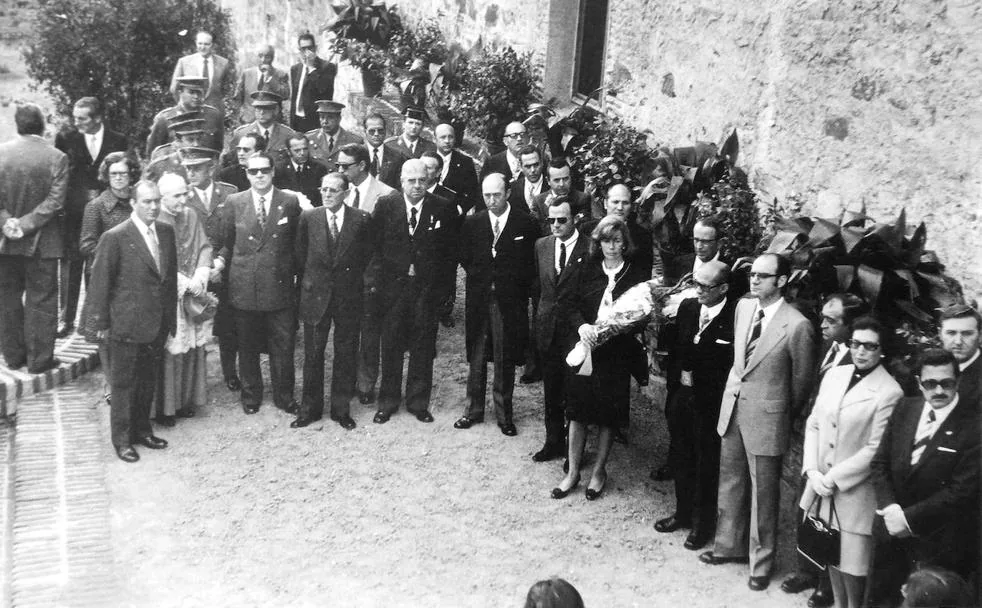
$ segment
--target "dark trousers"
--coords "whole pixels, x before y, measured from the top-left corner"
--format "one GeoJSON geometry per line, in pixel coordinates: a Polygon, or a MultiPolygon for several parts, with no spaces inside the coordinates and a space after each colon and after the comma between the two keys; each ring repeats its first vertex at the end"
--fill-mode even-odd
{"type": "Polygon", "coordinates": [[[340,308],[335,300],[318,324],[304,323],[304,346],[303,389],[300,413],[304,418],[319,419],[323,416],[324,400],[325,349],[334,320],[334,350],[331,385],[331,416],[335,418],[348,416],[350,412],[350,401],[354,395],[356,379],[357,355],[359,335],[360,308],[350,303],[342,303],[340,308]]]}
{"type": "MultiPolygon", "coordinates": [[[[209,290],[219,298],[214,322],[213,333],[218,339],[220,360],[223,377],[226,381],[230,378],[238,376],[236,360],[238,350],[237,327],[236,315],[234,309],[228,301],[227,291],[223,283],[209,283],[209,290]]],[[[227,281],[227,275],[222,279],[227,281]]]]}
{"type": "Polygon", "coordinates": [[[538,298],[531,298],[532,311],[529,317],[530,330],[529,334],[530,338],[526,347],[525,354],[525,364],[523,374],[529,376],[535,376],[542,373],[542,365],[541,356],[536,346],[534,338],[537,334],[536,322],[538,306],[538,298]]]}
{"type": "Polygon", "coordinates": [[[377,300],[379,296],[375,294],[364,304],[362,314],[360,344],[358,356],[357,379],[357,392],[366,394],[374,391],[379,374],[381,331],[384,318],[384,314],[379,308],[377,300]]]}
{"type": "Polygon", "coordinates": [[[239,346],[239,362],[242,382],[241,401],[243,405],[258,406],[262,403],[263,391],[263,383],[259,360],[260,352],[268,345],[273,401],[276,406],[282,408],[288,407],[293,399],[295,376],[293,356],[295,335],[296,309],[292,307],[271,311],[251,311],[236,309],[237,331],[239,346]]]}
{"type": "Polygon", "coordinates": [[[9,367],[16,368],[26,364],[29,372],[34,373],[50,364],[54,356],[54,349],[58,318],[58,284],[57,277],[58,259],[5,255],[0,255],[0,348],[9,367]]]}
{"type": "Polygon", "coordinates": [[[379,395],[379,411],[391,414],[399,408],[402,383],[404,353],[409,352],[409,359],[405,393],[406,409],[413,413],[420,413],[428,410],[432,388],[433,361],[436,354],[436,339],[438,327],[437,302],[430,287],[414,277],[402,277],[389,286],[390,292],[385,299],[388,305],[382,325],[381,348],[381,379],[379,395]]]}
{"type": "Polygon", "coordinates": [[[492,393],[498,425],[513,424],[513,394],[515,375],[515,364],[505,362],[504,354],[505,330],[500,308],[496,299],[492,296],[488,304],[488,312],[476,330],[477,338],[469,355],[469,372],[467,385],[468,405],[465,415],[470,418],[480,419],[484,417],[487,383],[487,361],[490,353],[493,364],[493,382],[492,393]]]}
{"type": "Polygon", "coordinates": [[[544,419],[546,434],[545,445],[564,451],[566,444],[565,409],[565,379],[566,375],[565,352],[554,343],[546,352],[541,353],[540,361],[543,380],[544,404],[544,419]]]}
{"type": "Polygon", "coordinates": [[[80,293],[84,272],[84,259],[80,258],[69,258],[63,261],[63,272],[62,276],[64,307],[64,321],[67,326],[74,326],[77,314],[80,293]]]}
{"type": "Polygon", "coordinates": [[[676,459],[668,462],[674,473],[676,500],[676,517],[683,520],[694,520],[694,530],[700,534],[711,534],[715,528],[720,457],[720,438],[716,430],[719,408],[719,399],[715,400],[715,408],[706,403],[696,403],[691,387],[681,386],[673,393],[674,408],[677,419],[682,422],[672,440],[677,446],[676,459]]]}
{"type": "Polygon", "coordinates": [[[158,375],[160,371],[166,335],[162,332],[152,343],[133,343],[109,339],[108,345],[112,364],[110,368],[111,402],[111,432],[113,445],[117,447],[128,446],[141,437],[152,435],[150,417],[158,375]]]}

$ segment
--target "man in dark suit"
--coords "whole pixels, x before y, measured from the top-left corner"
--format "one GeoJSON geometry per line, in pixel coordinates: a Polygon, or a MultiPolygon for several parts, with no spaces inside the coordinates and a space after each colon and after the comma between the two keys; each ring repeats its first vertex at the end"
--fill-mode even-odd
{"type": "Polygon", "coordinates": [[[815,380],[816,350],[812,326],[805,317],[783,299],[782,292],[791,274],[790,261],[776,254],[763,254],[754,261],[750,274],[750,298],[739,300],[735,315],[734,358],[721,404],[717,431],[722,438],[717,524],[713,550],[700,554],[700,560],[712,566],[731,562],[750,563],[749,587],[757,592],[769,586],[776,551],[782,456],[790,445],[791,421],[805,406],[815,380]]]}
{"type": "Polygon", "coordinates": [[[378,199],[373,215],[378,235],[378,245],[373,273],[384,312],[381,346],[381,379],[378,410],[373,421],[379,424],[387,422],[400,404],[404,355],[408,349],[409,359],[405,398],[407,410],[422,422],[432,422],[433,418],[428,410],[432,386],[433,361],[435,356],[439,306],[455,279],[454,262],[456,211],[445,202],[426,192],[427,178],[425,166],[419,159],[410,159],[402,168],[403,192],[378,199]]]}
{"type": "Polygon", "coordinates": [[[549,185],[549,191],[535,197],[530,211],[532,216],[539,222],[542,233],[547,231],[548,208],[552,198],[563,196],[568,197],[577,224],[593,219],[600,219],[607,214],[600,205],[594,202],[592,195],[572,188],[571,169],[566,158],[560,157],[551,160],[546,170],[546,175],[549,185]]]}
{"type": "Polygon", "coordinates": [[[947,568],[970,580],[978,571],[980,448],[979,416],[973,404],[962,402],[957,391],[960,375],[957,361],[951,353],[940,349],[929,349],[922,354],[917,377],[923,399],[910,400],[895,409],[884,431],[871,465],[871,477],[876,493],[877,508],[873,531],[874,547],[868,594],[871,606],[896,606],[900,604],[900,587],[918,564],[947,568]]]}
{"type": "Polygon", "coordinates": [[[140,460],[133,446],[136,442],[152,449],[164,449],[168,442],[153,435],[149,418],[165,342],[176,329],[177,289],[177,254],[173,227],[155,221],[160,209],[161,198],[156,184],[142,180],[133,187],[132,212],[130,219],[103,234],[97,247],[86,304],[87,326],[108,343],[112,364],[110,368],[112,442],[119,458],[130,463],[140,460]]]}
{"type": "Polygon", "coordinates": [[[337,73],[337,65],[329,62],[317,56],[317,47],[313,34],[305,33],[298,36],[298,44],[301,61],[290,68],[291,98],[292,102],[290,118],[290,126],[296,131],[302,133],[318,128],[318,120],[316,108],[316,100],[333,100],[335,78],[337,73]]]}
{"type": "Polygon", "coordinates": [[[318,100],[316,104],[320,128],[309,130],[306,134],[311,146],[311,157],[327,166],[333,170],[340,148],[351,143],[361,143],[362,138],[346,130],[340,126],[342,109],[346,108],[344,104],[328,100],[318,100]]]}
{"type": "Polygon", "coordinates": [[[205,103],[216,109],[224,109],[224,92],[232,80],[232,76],[227,59],[213,53],[213,38],[211,34],[205,31],[200,31],[196,34],[195,41],[197,53],[181,57],[176,64],[169,90],[173,95],[177,96],[178,85],[182,77],[188,76],[201,78],[205,80],[206,85],[203,98],[205,103]]]}
{"type": "Polygon", "coordinates": [[[229,299],[235,310],[239,343],[239,362],[242,385],[241,402],[246,414],[256,414],[262,402],[263,384],[258,355],[268,346],[271,381],[274,405],[288,413],[295,414],[293,353],[296,327],[296,305],[294,241],[300,210],[297,198],[273,187],[274,162],[270,154],[259,152],[248,158],[246,167],[251,189],[228,197],[225,219],[223,246],[218,255],[229,269],[229,299]]]}
{"type": "Polygon", "coordinates": [[[569,333],[565,324],[566,312],[560,305],[567,300],[567,293],[576,283],[576,276],[589,251],[589,239],[578,232],[573,221],[573,215],[568,201],[562,199],[553,201],[548,211],[548,221],[552,235],[538,239],[535,248],[536,269],[538,280],[535,284],[533,297],[537,302],[535,321],[533,325],[537,350],[540,356],[544,391],[544,418],[546,435],[543,447],[532,456],[533,461],[543,462],[566,455],[565,406],[564,388],[566,369],[565,358],[574,345],[566,337],[569,333]]]}
{"type": "Polygon", "coordinates": [[[278,167],[274,185],[278,188],[302,193],[310,202],[312,206],[318,207],[322,206],[321,187],[323,177],[329,173],[328,166],[310,157],[310,142],[306,135],[297,133],[289,139],[290,159],[278,167]]]}
{"type": "Polygon", "coordinates": [[[69,180],[64,209],[65,248],[67,264],[63,265],[63,283],[62,296],[64,300],[64,327],[59,333],[59,337],[67,335],[74,329],[78,302],[84,267],[84,257],[79,252],[80,232],[85,205],[101,193],[104,188],[98,177],[99,167],[107,154],[117,151],[126,151],[128,146],[125,136],[109,129],[104,126],[101,101],[94,97],[82,97],[73,106],[73,118],[76,130],[58,134],[55,139],[55,147],[67,155],[69,162],[69,180]]]}
{"type": "Polygon", "coordinates": [[[436,146],[436,151],[442,159],[442,170],[438,183],[457,194],[456,204],[461,215],[465,215],[472,208],[478,210],[483,207],[481,200],[474,161],[468,156],[456,148],[456,137],[454,129],[451,125],[444,123],[437,126],[435,130],[436,146]]]}
{"type": "Polygon", "coordinates": [[[481,179],[492,173],[500,173],[505,176],[509,185],[521,175],[520,151],[528,144],[527,131],[524,125],[519,122],[511,122],[506,126],[503,138],[506,149],[491,156],[484,164],[481,171],[481,179]]]}
{"type": "Polygon", "coordinates": [[[541,150],[532,145],[526,145],[520,151],[521,175],[513,181],[510,190],[509,204],[514,207],[531,213],[531,206],[536,196],[548,191],[549,187],[546,179],[543,178],[543,163],[541,150]]]}
{"type": "Polygon", "coordinates": [[[296,256],[301,268],[300,316],[304,325],[304,374],[303,395],[297,419],[291,423],[291,428],[302,428],[321,418],[324,405],[324,352],[332,323],[334,327],[334,353],[331,387],[331,419],[349,431],[357,426],[350,415],[350,402],[355,392],[358,347],[365,271],[375,248],[372,218],[368,213],[343,204],[350,183],[344,173],[330,173],[322,181],[324,208],[305,210],[300,218],[296,241],[296,256]]]}
{"type": "Polygon", "coordinates": [[[696,550],[703,547],[712,539],[715,529],[720,448],[720,438],[715,429],[719,416],[719,407],[733,358],[733,323],[737,300],[727,297],[730,268],[721,262],[713,261],[702,266],[693,277],[698,296],[682,301],[677,315],[678,335],[670,354],[669,372],[678,386],[666,408],[674,411],[675,433],[673,440],[679,444],[675,461],[670,463],[674,473],[676,498],[676,508],[673,514],[654,523],[656,531],[667,533],[684,528],[693,528],[684,543],[685,549],[696,550]]]}
{"type": "Polygon", "coordinates": [[[537,225],[527,213],[511,208],[507,201],[508,191],[503,174],[490,174],[482,182],[483,198],[487,209],[470,216],[465,220],[459,241],[459,261],[466,273],[466,348],[470,368],[467,386],[467,403],[464,414],[453,426],[464,430],[483,421],[487,386],[487,361],[492,360],[494,369],[492,394],[497,422],[503,434],[514,437],[517,433],[513,418],[512,400],[515,377],[515,366],[523,363],[528,331],[528,301],[535,275],[534,248],[538,232],[537,225]]]}
{"type": "Polygon", "coordinates": [[[207,147],[221,149],[224,145],[224,119],[223,106],[214,107],[203,103],[204,95],[207,84],[204,79],[194,76],[179,77],[177,84],[178,101],[176,105],[164,109],[157,113],[153,119],[150,133],[147,138],[146,151],[147,158],[156,158],[158,149],[173,140],[173,134],[169,127],[172,120],[177,116],[192,113],[204,120],[204,132],[201,143],[207,147]]]}
{"type": "Polygon", "coordinates": [[[257,132],[249,132],[242,135],[233,146],[237,162],[219,171],[219,180],[232,185],[240,192],[250,189],[246,165],[248,160],[254,153],[265,151],[266,141],[264,137],[257,132]]]}
{"type": "Polygon", "coordinates": [[[435,143],[421,135],[427,116],[425,109],[409,106],[404,111],[403,134],[387,139],[385,143],[398,151],[407,158],[419,158],[424,152],[436,149],[435,143]]]}
{"type": "Polygon", "coordinates": [[[410,158],[386,142],[386,122],[384,116],[378,113],[371,113],[366,116],[363,123],[365,134],[364,142],[369,154],[369,164],[368,168],[371,175],[390,187],[397,190],[401,189],[400,173],[403,163],[410,158]]]}
{"type": "Polygon", "coordinates": [[[958,392],[960,401],[977,409],[982,409],[982,357],[980,357],[980,329],[982,329],[982,319],[977,310],[963,304],[957,304],[942,310],[940,317],[940,336],[943,348],[954,355],[960,370],[960,376],[958,392]]]}
{"type": "MultiPolygon", "coordinates": [[[[262,90],[269,90],[280,96],[286,103],[287,111],[289,107],[290,93],[289,73],[273,66],[275,51],[271,45],[265,44],[257,50],[258,65],[243,70],[231,99],[239,106],[240,123],[245,124],[255,121],[254,111],[250,103],[252,93],[262,90]]],[[[283,104],[276,119],[281,121],[282,117],[283,104]]]]}
{"type": "Polygon", "coordinates": [[[36,104],[17,105],[14,115],[18,138],[0,145],[0,276],[0,346],[9,369],[18,369],[26,364],[29,373],[38,374],[59,365],[54,353],[58,313],[57,288],[57,268],[65,250],[64,234],[59,216],[63,209],[69,180],[69,161],[67,156],[44,140],[45,116],[36,104]]]}

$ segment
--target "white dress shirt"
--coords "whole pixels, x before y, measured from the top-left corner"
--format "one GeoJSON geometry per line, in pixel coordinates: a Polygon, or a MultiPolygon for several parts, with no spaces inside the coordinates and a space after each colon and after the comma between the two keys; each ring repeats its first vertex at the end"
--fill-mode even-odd
{"type": "Polygon", "coordinates": [[[205,189],[200,189],[193,187],[196,194],[206,210],[210,213],[212,209],[211,203],[214,193],[214,183],[212,180],[205,189]]]}
{"type": "Polygon", "coordinates": [[[295,107],[294,114],[299,117],[305,117],[305,112],[301,102],[301,94],[308,74],[308,70],[313,70],[311,68],[304,64],[303,63],[300,75],[295,102],[295,107]]]}
{"type": "MultiPolygon", "coordinates": [[[[693,275],[707,262],[704,262],[696,255],[694,260],[692,270],[693,275]]],[[[719,261],[720,250],[716,254],[710,261],[719,261]]]]}
{"type": "Polygon", "coordinates": [[[332,217],[336,220],[338,232],[340,233],[343,227],[345,212],[345,206],[341,205],[336,213],[332,211],[325,206],[324,208],[328,224],[329,227],[330,225],[332,217]]]}
{"type": "Polygon", "coordinates": [[[105,128],[101,124],[99,130],[93,134],[85,134],[85,139],[88,150],[92,159],[95,160],[98,156],[102,146],[105,128]]]}
{"type": "MultiPolygon", "coordinates": [[[[763,310],[764,316],[761,322],[761,336],[765,332],[769,323],[773,318],[783,301],[783,296],[773,303],[765,307],[761,307],[759,301],[758,302],[755,308],[752,319],[756,317],[758,311],[763,310]]],[[[749,333],[753,331],[753,321],[751,321],[749,333]]]]}
{"type": "Polygon", "coordinates": [[[438,152],[443,160],[442,170],[439,182],[441,184],[445,181],[447,177],[449,172],[452,154],[452,150],[445,155],[438,152]]]}
{"type": "Polygon", "coordinates": [[[497,240],[504,231],[510,212],[510,205],[506,205],[505,211],[499,216],[489,212],[489,220],[491,227],[493,239],[492,246],[492,257],[496,257],[496,244],[497,240]],[[494,231],[496,223],[498,227],[498,235],[494,237],[494,231]]]}
{"type": "Polygon", "coordinates": [[[565,244],[566,248],[566,265],[568,265],[572,256],[572,251],[577,241],[579,234],[578,230],[574,230],[572,235],[567,240],[563,241],[557,238],[554,245],[555,263],[555,267],[557,275],[561,274],[562,270],[559,266],[559,262],[561,254],[561,245],[565,244]]]}
{"type": "Polygon", "coordinates": [[[506,150],[506,157],[509,169],[512,173],[512,177],[515,178],[520,174],[521,168],[521,163],[520,158],[512,154],[510,150],[506,150]]]}
{"type": "Polygon", "coordinates": [[[526,203],[531,207],[533,198],[537,195],[536,189],[540,188],[539,187],[543,178],[540,174],[539,180],[535,182],[531,182],[526,179],[525,182],[524,194],[526,203]]]}
{"type": "Polygon", "coordinates": [[[159,249],[159,241],[153,222],[149,225],[145,223],[133,212],[130,217],[139,230],[151,255],[156,263],[158,271],[160,270],[159,249]]]}
{"type": "Polygon", "coordinates": [[[261,195],[263,197],[263,206],[267,222],[271,213],[271,202],[273,190],[272,188],[264,194],[260,195],[255,189],[250,189],[257,218],[260,216],[260,205],[259,200],[261,195]]]}
{"type": "Polygon", "coordinates": [[[416,212],[417,224],[416,229],[418,229],[422,219],[422,215],[421,210],[423,199],[421,199],[415,204],[411,203],[408,198],[403,197],[406,206],[407,228],[412,235],[415,231],[410,227],[409,222],[412,217],[412,209],[415,208],[417,213],[416,212]]]}

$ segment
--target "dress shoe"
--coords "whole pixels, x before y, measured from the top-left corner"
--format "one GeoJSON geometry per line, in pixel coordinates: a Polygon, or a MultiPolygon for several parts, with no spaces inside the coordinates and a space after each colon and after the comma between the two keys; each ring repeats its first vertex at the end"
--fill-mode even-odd
{"type": "Polygon", "coordinates": [[[706,546],[712,539],[713,535],[703,533],[699,531],[692,531],[686,538],[683,545],[687,550],[697,550],[706,546]]]}
{"type": "Polygon", "coordinates": [[[604,491],[606,484],[606,477],[604,482],[599,489],[594,489],[587,487],[585,491],[585,496],[586,500],[590,501],[594,501],[601,497],[604,491]]]}
{"type": "Polygon", "coordinates": [[[161,438],[151,435],[146,435],[137,439],[137,442],[151,449],[163,449],[168,446],[168,442],[161,438]]]}
{"type": "Polygon", "coordinates": [[[817,577],[808,574],[796,573],[783,581],[780,587],[782,591],[792,594],[796,594],[807,589],[815,588],[818,582],[817,577]]]}
{"type": "Polygon", "coordinates": [[[507,423],[499,425],[501,431],[504,435],[512,437],[517,435],[517,430],[516,426],[512,423],[507,423]]]}
{"type": "Polygon", "coordinates": [[[34,368],[28,368],[28,373],[33,374],[41,374],[53,369],[57,368],[62,363],[58,358],[53,358],[45,363],[34,368]]]}
{"type": "Polygon", "coordinates": [[[227,387],[229,391],[235,392],[240,391],[242,388],[241,380],[236,376],[229,376],[225,381],[227,387]]]}
{"type": "Polygon", "coordinates": [[[542,379],[541,373],[537,372],[533,372],[531,373],[523,373],[520,379],[520,383],[525,384],[531,384],[536,383],[541,381],[542,379]]]}
{"type": "Polygon", "coordinates": [[[176,410],[176,417],[189,418],[193,418],[196,414],[195,408],[190,407],[187,407],[176,410]]]}
{"type": "Polygon", "coordinates": [[[140,458],[138,453],[130,444],[125,446],[116,446],[115,449],[118,457],[125,462],[130,463],[136,463],[140,458]]]}
{"type": "Polygon", "coordinates": [[[277,408],[289,414],[296,414],[299,410],[299,406],[295,400],[291,400],[288,404],[284,406],[276,405],[277,408]]]}
{"type": "Polygon", "coordinates": [[[252,405],[246,404],[242,404],[243,411],[247,414],[254,414],[258,412],[260,407],[258,404],[252,405]]]}
{"type": "Polygon", "coordinates": [[[153,419],[158,425],[166,427],[174,427],[176,423],[174,416],[170,416],[160,415],[153,419]]]}
{"type": "Polygon", "coordinates": [[[769,586],[770,578],[769,576],[750,576],[748,582],[748,586],[751,590],[758,591],[763,591],[769,586]]]}
{"type": "Polygon", "coordinates": [[[628,438],[627,434],[624,430],[616,427],[613,431],[613,437],[614,441],[623,445],[628,445],[628,438]]]}
{"type": "Polygon", "coordinates": [[[346,430],[351,430],[356,428],[356,422],[348,415],[343,416],[338,416],[340,417],[331,416],[331,419],[338,423],[340,426],[346,430]]]}
{"type": "Polygon", "coordinates": [[[289,424],[291,428],[303,428],[319,420],[320,418],[307,417],[299,416],[289,424]]]}
{"type": "Polygon", "coordinates": [[[809,597],[807,604],[809,608],[824,608],[833,605],[834,601],[834,597],[832,591],[829,589],[825,589],[826,585],[819,585],[815,592],[809,597]]]}
{"type": "Polygon", "coordinates": [[[15,370],[24,367],[27,363],[26,359],[15,362],[7,362],[7,367],[11,370],[15,370]]]}
{"type": "Polygon", "coordinates": [[[663,465],[663,466],[653,470],[650,475],[650,478],[655,481],[667,481],[673,479],[673,475],[671,469],[667,465],[663,465]]]}
{"type": "Polygon", "coordinates": [[[680,529],[686,529],[691,527],[691,521],[686,519],[679,518],[673,514],[673,515],[659,520],[655,522],[654,527],[655,530],[662,533],[670,533],[680,529]]]}
{"type": "Polygon", "coordinates": [[[560,447],[556,447],[546,444],[537,452],[532,457],[533,462],[546,462],[563,456],[564,450],[560,447]]]}
{"type": "Polygon", "coordinates": [[[551,498],[556,499],[562,499],[568,496],[578,485],[581,479],[577,478],[573,484],[567,490],[563,490],[559,487],[553,488],[551,492],[551,498]]]}
{"type": "Polygon", "coordinates": [[[467,429],[476,424],[485,422],[483,417],[470,417],[465,415],[458,419],[454,424],[454,428],[459,429],[467,429]]]}
{"type": "Polygon", "coordinates": [[[375,402],[376,398],[375,391],[374,390],[363,393],[359,392],[358,396],[360,404],[370,404],[375,402]]]}
{"type": "Polygon", "coordinates": [[[391,415],[384,412],[378,411],[373,418],[373,422],[377,424],[383,424],[389,421],[391,415]]]}
{"type": "Polygon", "coordinates": [[[430,423],[434,422],[434,419],[430,412],[425,410],[414,414],[417,419],[421,422],[430,423]]]}
{"type": "Polygon", "coordinates": [[[70,335],[74,332],[75,328],[73,324],[66,324],[60,329],[56,332],[56,338],[64,338],[70,335]]]}
{"type": "Polygon", "coordinates": [[[719,556],[710,550],[699,555],[699,560],[705,564],[714,565],[720,565],[730,563],[745,564],[749,563],[749,558],[745,556],[743,557],[729,557],[719,556]]]}

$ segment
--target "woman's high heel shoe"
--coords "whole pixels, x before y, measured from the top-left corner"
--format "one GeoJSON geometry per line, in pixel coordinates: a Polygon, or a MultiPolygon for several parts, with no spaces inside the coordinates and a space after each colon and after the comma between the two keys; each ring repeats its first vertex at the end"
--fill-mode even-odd
{"type": "Polygon", "coordinates": [[[566,490],[562,490],[561,488],[557,487],[553,488],[551,492],[551,497],[554,499],[562,499],[568,496],[578,485],[580,481],[578,477],[570,488],[566,490]]]}
{"type": "Polygon", "coordinates": [[[593,501],[599,498],[603,493],[607,480],[605,477],[604,482],[598,490],[594,490],[591,488],[587,487],[585,491],[585,496],[588,501],[593,501]]]}

